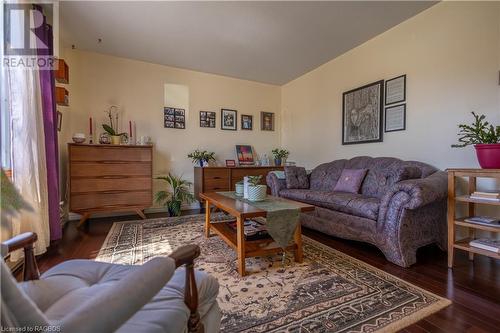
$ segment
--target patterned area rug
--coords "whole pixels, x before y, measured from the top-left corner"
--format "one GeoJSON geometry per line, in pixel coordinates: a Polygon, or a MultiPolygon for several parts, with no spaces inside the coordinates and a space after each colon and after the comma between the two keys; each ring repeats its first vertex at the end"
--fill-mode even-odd
{"type": "MultiPolygon", "coordinates": [[[[246,260],[248,276],[240,277],[237,271],[235,252],[216,235],[206,239],[203,234],[204,215],[192,215],[179,217],[115,223],[110,231],[96,260],[124,264],[141,264],[156,256],[167,255],[182,244],[195,243],[201,247],[201,255],[196,263],[196,268],[205,271],[218,279],[220,286],[218,302],[223,312],[221,332],[393,332],[409,325],[449,305],[450,301],[426,291],[311,239],[304,237],[304,262],[300,264],[294,263],[292,254],[288,254],[283,267],[282,256],[250,258],[246,260]]],[[[224,219],[220,213],[215,219],[224,219]]]]}

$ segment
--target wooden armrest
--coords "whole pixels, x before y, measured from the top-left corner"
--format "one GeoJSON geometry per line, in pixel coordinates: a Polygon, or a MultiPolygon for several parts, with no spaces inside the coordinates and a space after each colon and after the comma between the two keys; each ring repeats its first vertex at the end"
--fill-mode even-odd
{"type": "Polygon", "coordinates": [[[195,258],[197,258],[200,254],[200,249],[198,245],[190,244],[191,245],[186,245],[178,248],[172,253],[168,256],[175,260],[176,267],[180,267],[179,266],[192,264],[195,258]]]}
{"type": "Polygon", "coordinates": [[[184,265],[186,266],[186,271],[185,288],[184,301],[190,312],[190,316],[188,320],[188,333],[197,333],[205,331],[201,323],[199,314],[197,310],[198,304],[197,286],[196,285],[194,270],[194,259],[200,255],[200,249],[198,245],[190,244],[191,245],[186,245],[179,248],[169,255],[175,262],[176,267],[184,265]]]}
{"type": "Polygon", "coordinates": [[[27,246],[32,245],[37,241],[37,234],[32,232],[28,232],[21,234],[14,237],[3,242],[4,245],[7,245],[9,253],[19,249],[24,248],[27,246]]]}
{"type": "Polygon", "coordinates": [[[4,245],[6,245],[9,253],[16,250],[23,248],[24,250],[23,280],[26,281],[39,279],[39,272],[36,261],[34,253],[33,245],[37,240],[37,234],[32,232],[25,232],[1,243],[4,245]]]}

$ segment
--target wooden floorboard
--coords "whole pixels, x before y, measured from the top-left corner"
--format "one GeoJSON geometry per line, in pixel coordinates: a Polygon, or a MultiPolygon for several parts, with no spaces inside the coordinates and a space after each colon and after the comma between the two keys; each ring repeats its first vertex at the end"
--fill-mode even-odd
{"type": "MultiPolygon", "coordinates": [[[[429,291],[450,299],[453,303],[448,307],[402,330],[401,332],[412,333],[429,332],[433,333],[452,332],[500,332],[500,261],[482,256],[476,256],[475,261],[469,261],[465,253],[457,250],[454,269],[449,271],[446,264],[446,254],[434,246],[424,247],[417,252],[417,263],[409,268],[402,268],[388,262],[376,247],[359,242],[344,240],[328,236],[315,231],[303,228],[303,233],[307,236],[360,260],[429,291]]],[[[114,222],[139,219],[136,215],[108,218],[90,219],[86,227],[78,230],[75,222],[69,222],[64,229],[64,237],[45,254],[38,258],[39,268],[42,272],[61,262],[72,259],[94,259],[104,241],[109,230],[114,222]]],[[[163,217],[164,213],[148,214],[148,218],[163,217]]],[[[183,212],[185,214],[200,213],[196,210],[183,212]]]]}

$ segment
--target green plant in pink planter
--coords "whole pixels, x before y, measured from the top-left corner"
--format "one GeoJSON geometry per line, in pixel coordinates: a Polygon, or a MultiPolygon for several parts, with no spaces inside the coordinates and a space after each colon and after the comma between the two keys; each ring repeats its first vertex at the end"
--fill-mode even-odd
{"type": "Polygon", "coordinates": [[[471,145],[475,147],[477,157],[481,168],[490,169],[500,168],[500,126],[495,126],[486,121],[484,115],[478,115],[474,112],[472,112],[475,121],[470,125],[462,124],[458,125],[459,129],[459,144],[452,145],[452,147],[457,148],[465,147],[471,145]]]}

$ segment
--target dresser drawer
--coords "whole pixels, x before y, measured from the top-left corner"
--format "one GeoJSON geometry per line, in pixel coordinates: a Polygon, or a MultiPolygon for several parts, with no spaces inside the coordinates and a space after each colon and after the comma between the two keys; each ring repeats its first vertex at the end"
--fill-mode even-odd
{"type": "Polygon", "coordinates": [[[150,177],[152,176],[151,163],[147,162],[131,162],[126,164],[117,162],[109,163],[98,162],[94,163],[90,162],[73,162],[71,165],[70,177],[87,177],[110,176],[118,175],[123,176],[143,176],[150,177]]]}
{"type": "Polygon", "coordinates": [[[225,180],[229,180],[230,172],[230,170],[226,169],[221,169],[213,168],[215,169],[207,168],[204,171],[204,181],[213,180],[215,181],[224,179],[225,180]]]}
{"type": "Polygon", "coordinates": [[[71,193],[74,194],[79,193],[98,192],[119,190],[138,191],[136,190],[150,191],[152,187],[152,181],[151,177],[135,177],[113,176],[101,176],[94,178],[81,178],[71,179],[71,193]]]}
{"type": "Polygon", "coordinates": [[[225,179],[215,180],[211,179],[213,180],[206,180],[204,184],[204,192],[229,191],[230,190],[230,186],[229,179],[225,179]]]}
{"type": "Polygon", "coordinates": [[[74,211],[85,210],[110,210],[124,208],[128,206],[137,207],[150,207],[152,203],[151,192],[149,191],[120,191],[115,191],[87,194],[71,194],[70,199],[70,210],[74,211]]]}
{"type": "Polygon", "coordinates": [[[131,161],[137,161],[148,162],[152,160],[152,149],[150,148],[133,147],[105,146],[94,147],[90,146],[82,146],[72,145],[70,152],[70,161],[122,161],[126,162],[131,161]]]}

